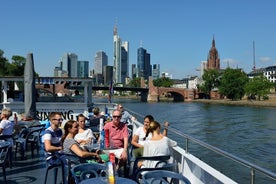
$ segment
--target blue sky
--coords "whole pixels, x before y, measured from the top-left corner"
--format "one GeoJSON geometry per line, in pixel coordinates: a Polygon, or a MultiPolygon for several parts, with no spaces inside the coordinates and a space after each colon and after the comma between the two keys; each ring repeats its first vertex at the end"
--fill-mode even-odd
{"type": "Polygon", "coordinates": [[[44,1],[30,0],[2,0],[1,7],[0,49],[4,50],[4,55],[10,62],[13,55],[20,55],[26,57],[28,53],[34,53],[35,70],[42,76],[53,76],[53,70],[62,55],[68,52],[76,53],[79,60],[88,60],[90,69],[94,68],[93,63],[96,52],[102,50],[108,54],[108,64],[113,66],[113,28],[117,19],[119,37],[124,41],[129,41],[130,47],[130,64],[137,64],[137,51],[142,41],[142,45],[151,55],[151,64],[161,64],[161,72],[168,72],[175,78],[181,79],[193,75],[200,75],[196,68],[200,67],[200,62],[206,60],[214,35],[221,62],[221,68],[226,68],[227,64],[234,68],[238,67],[243,68],[246,72],[250,72],[253,66],[253,40],[255,44],[255,58],[257,68],[276,65],[276,0],[195,0],[191,1],[183,0],[141,0],[137,1],[129,0],[51,0],[44,1]]]}

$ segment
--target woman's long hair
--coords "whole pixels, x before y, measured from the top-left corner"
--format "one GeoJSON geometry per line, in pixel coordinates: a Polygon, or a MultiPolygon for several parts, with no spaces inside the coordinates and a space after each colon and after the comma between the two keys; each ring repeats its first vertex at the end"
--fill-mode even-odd
{"type": "Polygon", "coordinates": [[[62,145],[65,139],[69,133],[69,128],[72,128],[74,123],[77,121],[74,120],[70,120],[66,122],[64,126],[64,136],[63,134],[61,141],[62,143],[62,145]]]}
{"type": "Polygon", "coordinates": [[[152,133],[152,135],[154,131],[158,129],[156,128],[160,128],[161,126],[159,125],[161,124],[156,121],[152,121],[149,126],[149,128],[148,128],[145,136],[143,140],[147,140],[145,139],[148,137],[149,133],[152,133]]]}

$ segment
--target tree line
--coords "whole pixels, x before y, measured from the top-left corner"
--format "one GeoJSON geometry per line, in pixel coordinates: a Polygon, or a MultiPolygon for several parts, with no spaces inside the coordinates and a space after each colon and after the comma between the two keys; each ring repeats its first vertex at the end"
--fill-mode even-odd
{"type": "Polygon", "coordinates": [[[4,57],[4,51],[0,49],[0,76],[23,76],[24,74],[24,69],[26,60],[27,59],[21,56],[16,55],[12,56],[12,60],[10,63],[7,58],[4,57]]]}
{"type": "Polygon", "coordinates": [[[221,96],[224,96],[232,100],[240,100],[246,95],[250,99],[257,99],[259,100],[264,99],[264,100],[268,99],[268,95],[271,89],[275,88],[275,84],[271,82],[265,77],[264,77],[262,73],[259,75],[252,77],[254,78],[249,78],[245,72],[241,69],[237,69],[227,68],[226,70],[222,71],[217,70],[213,69],[205,71],[202,77],[204,82],[198,86],[199,91],[208,95],[209,97],[212,90],[217,90],[221,96]]]}

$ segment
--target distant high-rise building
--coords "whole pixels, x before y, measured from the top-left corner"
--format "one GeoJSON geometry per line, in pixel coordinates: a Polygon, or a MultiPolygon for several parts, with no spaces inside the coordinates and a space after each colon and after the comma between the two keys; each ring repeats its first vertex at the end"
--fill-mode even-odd
{"type": "Polygon", "coordinates": [[[89,74],[89,61],[78,61],[77,72],[77,76],[83,78],[88,78],[89,74]]]}
{"type": "Polygon", "coordinates": [[[132,74],[132,79],[136,78],[137,76],[137,71],[136,64],[132,64],[131,70],[132,74]]]}
{"type": "Polygon", "coordinates": [[[109,85],[111,82],[113,78],[113,66],[104,66],[103,71],[104,81],[104,85],[109,85]]]}
{"type": "Polygon", "coordinates": [[[97,74],[103,74],[103,69],[106,65],[107,67],[108,61],[108,57],[105,52],[101,51],[98,51],[95,56],[94,63],[94,73],[97,74]]]}
{"type": "Polygon", "coordinates": [[[220,70],[220,60],[218,52],[215,46],[215,40],[213,36],[212,45],[212,46],[210,50],[209,51],[208,57],[207,60],[207,69],[215,69],[220,70]]]}
{"type": "Polygon", "coordinates": [[[128,42],[123,42],[121,46],[121,83],[127,84],[126,83],[126,78],[130,77],[129,76],[129,46],[128,42]]]}
{"type": "Polygon", "coordinates": [[[152,75],[153,80],[155,80],[159,78],[160,78],[160,64],[153,64],[152,75]]]}
{"type": "Polygon", "coordinates": [[[117,30],[117,26],[116,25],[114,26],[113,37],[114,46],[113,48],[114,58],[113,56],[114,61],[113,70],[113,77],[114,83],[121,83],[121,52],[121,40],[118,34],[117,30]]]}
{"type": "Polygon", "coordinates": [[[69,78],[70,77],[77,77],[78,75],[77,70],[78,60],[78,56],[76,54],[72,53],[67,53],[63,55],[61,61],[61,67],[62,73],[68,72],[67,73],[69,78]]]}
{"type": "Polygon", "coordinates": [[[138,47],[137,54],[137,71],[138,77],[142,77],[147,80],[151,73],[150,55],[151,54],[147,53],[147,50],[141,47],[139,49],[138,47]]]}
{"type": "Polygon", "coordinates": [[[118,34],[117,28],[116,24],[114,27],[113,34],[113,40],[114,46],[113,51],[114,55],[113,60],[114,58],[113,73],[113,79],[115,83],[125,83],[125,79],[128,75],[129,61],[129,43],[127,42],[122,42],[118,34]]]}

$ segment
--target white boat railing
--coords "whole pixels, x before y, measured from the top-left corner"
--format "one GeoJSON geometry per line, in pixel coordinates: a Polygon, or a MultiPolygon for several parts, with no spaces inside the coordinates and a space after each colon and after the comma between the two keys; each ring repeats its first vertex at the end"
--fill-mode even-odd
{"type": "Polygon", "coordinates": [[[192,142],[196,143],[201,146],[219,154],[220,155],[226,158],[228,158],[235,162],[239,163],[248,168],[249,168],[250,176],[250,183],[253,184],[254,184],[256,179],[255,177],[255,173],[256,171],[261,173],[266,176],[272,179],[272,180],[276,180],[276,174],[269,170],[261,167],[257,165],[247,161],[230,153],[229,153],[218,148],[208,144],[195,138],[181,132],[180,131],[170,127],[169,130],[169,131],[174,133],[184,138],[185,138],[185,150],[188,154],[189,152],[189,143],[192,142]]]}
{"type": "MultiPolygon", "coordinates": [[[[276,173],[252,163],[245,160],[232,154],[213,146],[206,143],[188,135],[183,133],[176,129],[171,127],[168,128],[170,134],[172,133],[176,134],[182,138],[184,138],[184,145],[185,145],[183,149],[177,146],[177,148],[173,150],[184,155],[183,157],[190,157],[190,150],[189,143],[196,143],[196,145],[200,145],[202,147],[207,149],[220,155],[224,158],[227,158],[239,164],[240,165],[245,167],[249,169],[250,179],[250,184],[255,184],[256,182],[256,172],[258,172],[262,174],[266,177],[271,179],[272,180],[276,181],[276,173]]],[[[126,109],[130,112],[141,118],[143,118],[144,117],[140,114],[129,109],[126,109]]],[[[222,177],[224,181],[230,179],[234,184],[234,181],[227,177],[226,178],[222,177]]],[[[141,126],[142,125],[139,121],[135,122],[135,123],[141,126]]],[[[219,179],[220,176],[217,175],[219,179]]],[[[215,170],[211,171],[214,172],[214,171],[215,170]]],[[[229,183],[231,182],[226,182],[229,183]]]]}

